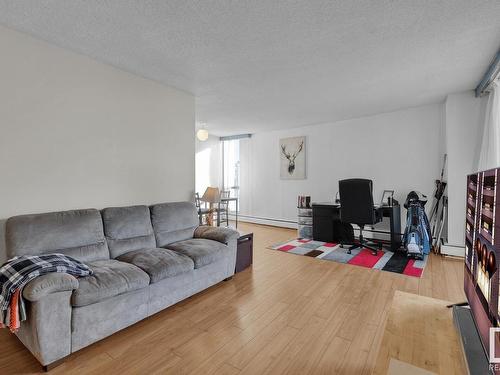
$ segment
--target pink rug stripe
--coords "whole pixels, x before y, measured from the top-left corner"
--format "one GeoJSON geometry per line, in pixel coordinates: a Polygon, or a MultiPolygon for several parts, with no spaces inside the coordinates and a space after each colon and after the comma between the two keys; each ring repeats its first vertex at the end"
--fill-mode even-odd
{"type": "Polygon", "coordinates": [[[326,247],[334,247],[338,245],[337,243],[332,243],[326,242],[328,243],[325,243],[321,246],[326,247]]]}
{"type": "Polygon", "coordinates": [[[291,250],[295,248],[295,246],[289,245],[285,245],[280,247],[276,250],[285,251],[285,252],[291,250]]]}
{"type": "Polygon", "coordinates": [[[420,268],[414,267],[415,260],[413,259],[411,259],[406,266],[404,272],[403,270],[403,274],[410,276],[421,277],[423,270],[424,269],[420,268]]]}
{"type": "Polygon", "coordinates": [[[363,249],[353,258],[347,262],[348,264],[360,266],[368,268],[373,268],[373,267],[383,255],[384,254],[382,251],[378,251],[376,255],[372,255],[371,250],[363,249]]]}

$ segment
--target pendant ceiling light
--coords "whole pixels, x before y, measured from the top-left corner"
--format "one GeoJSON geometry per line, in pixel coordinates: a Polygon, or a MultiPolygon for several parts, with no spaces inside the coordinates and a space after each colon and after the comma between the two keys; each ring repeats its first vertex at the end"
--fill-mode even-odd
{"type": "Polygon", "coordinates": [[[196,136],[199,141],[206,141],[208,138],[209,134],[207,130],[205,128],[205,124],[202,124],[202,127],[196,132],[196,136]]]}

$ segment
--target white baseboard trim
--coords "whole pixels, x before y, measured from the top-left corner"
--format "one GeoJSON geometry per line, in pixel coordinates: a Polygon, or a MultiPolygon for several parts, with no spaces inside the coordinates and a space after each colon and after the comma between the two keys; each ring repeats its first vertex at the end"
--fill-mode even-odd
{"type": "MultiPolygon", "coordinates": [[[[290,220],[282,219],[270,218],[258,217],[246,215],[238,214],[238,221],[258,224],[267,225],[286,228],[297,229],[299,225],[295,222],[290,220]]],[[[373,227],[368,226],[364,228],[364,233],[374,233],[374,238],[381,239],[389,239],[390,234],[386,228],[386,232],[381,232],[373,227]]],[[[359,228],[356,224],[352,224],[353,228],[355,232],[355,235],[359,234],[359,228]]],[[[233,221],[237,218],[234,213],[229,213],[229,219],[233,221]]]]}
{"type": "MultiPolygon", "coordinates": [[[[258,224],[267,225],[286,228],[297,229],[297,223],[292,221],[277,219],[257,217],[250,216],[244,215],[238,215],[238,221],[258,224]]],[[[229,214],[230,220],[235,220],[235,215],[229,214]]]]}
{"type": "Polygon", "coordinates": [[[465,255],[465,247],[460,245],[443,244],[442,246],[441,244],[441,254],[447,255],[460,257],[464,257],[465,255]]]}

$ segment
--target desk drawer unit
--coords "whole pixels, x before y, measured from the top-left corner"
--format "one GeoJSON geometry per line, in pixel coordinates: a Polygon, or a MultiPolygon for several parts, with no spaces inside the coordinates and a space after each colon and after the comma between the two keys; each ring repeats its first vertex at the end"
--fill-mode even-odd
{"type": "Polygon", "coordinates": [[[313,239],[315,240],[327,242],[334,242],[335,237],[334,230],[334,225],[335,221],[339,219],[339,211],[338,206],[333,205],[317,204],[313,204],[313,239]]]}

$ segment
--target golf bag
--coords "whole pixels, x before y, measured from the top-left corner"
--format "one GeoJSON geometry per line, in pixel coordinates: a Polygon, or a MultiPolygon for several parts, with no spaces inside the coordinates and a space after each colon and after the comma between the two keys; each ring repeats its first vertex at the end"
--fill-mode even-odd
{"type": "Polygon", "coordinates": [[[413,191],[408,194],[404,207],[407,209],[407,219],[403,242],[408,257],[413,257],[417,259],[423,259],[425,255],[429,254],[431,247],[432,239],[430,226],[424,207],[427,201],[427,197],[420,193],[413,191]]]}

